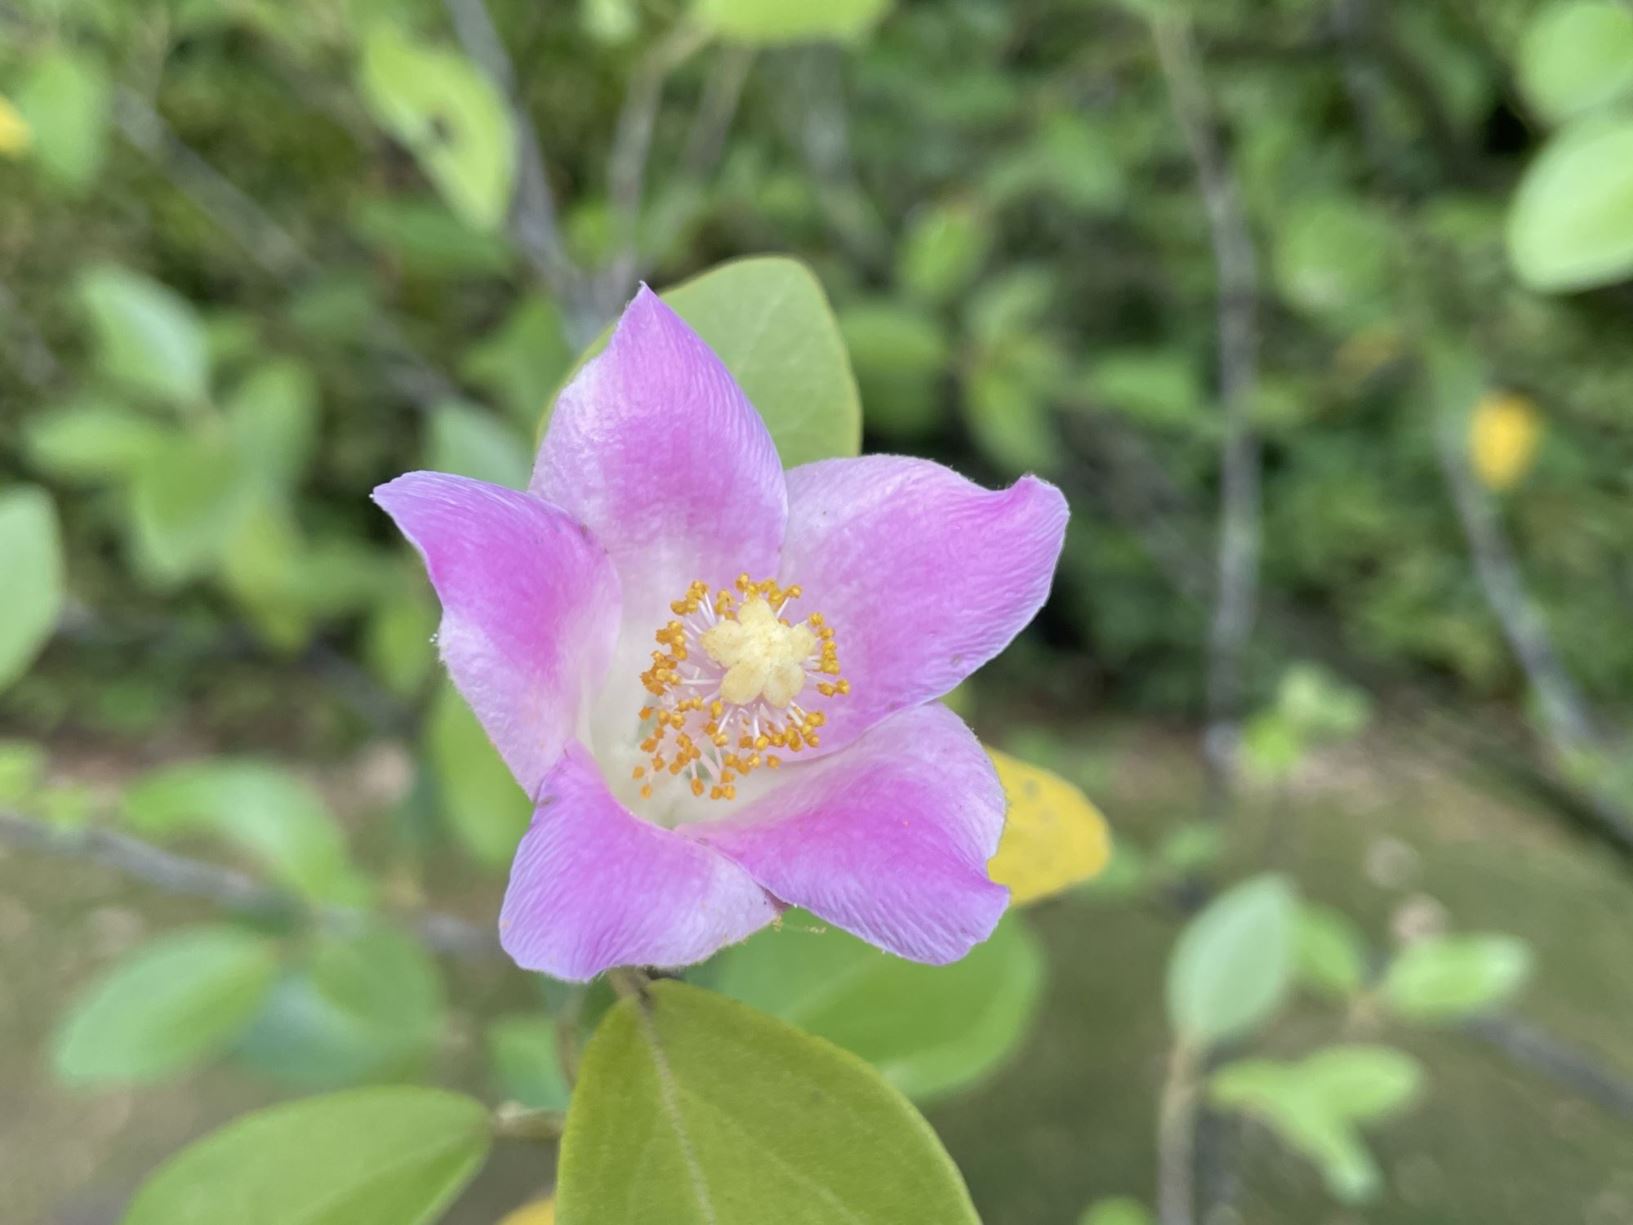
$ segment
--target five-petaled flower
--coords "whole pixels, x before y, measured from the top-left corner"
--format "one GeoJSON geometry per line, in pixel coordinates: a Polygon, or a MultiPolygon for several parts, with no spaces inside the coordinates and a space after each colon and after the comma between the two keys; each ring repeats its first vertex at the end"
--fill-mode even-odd
{"type": "Polygon", "coordinates": [[[933,462],[890,456],[827,460],[784,471],[764,422],[713,352],[656,295],[642,288],[606,347],[561,394],[525,493],[439,472],[411,472],[377,489],[375,498],[422,553],[444,610],[439,636],[442,660],[536,809],[515,858],[499,924],[503,946],[521,966],[578,981],[618,965],[684,966],[754,933],[791,903],[900,956],[934,964],[955,960],[992,932],[1008,896],[985,872],[1002,830],[1005,801],[990,760],[962,721],[937,700],[1005,646],[1044,603],[1062,544],[1068,509],[1055,487],[1029,476],[1006,491],[987,491],[933,462]]]}

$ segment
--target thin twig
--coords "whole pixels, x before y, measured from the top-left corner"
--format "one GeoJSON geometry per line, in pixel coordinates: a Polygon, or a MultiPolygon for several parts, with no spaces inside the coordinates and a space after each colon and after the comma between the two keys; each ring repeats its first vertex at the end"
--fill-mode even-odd
{"type": "Polygon", "coordinates": [[[1609,1070],[1596,1058],[1523,1021],[1503,1016],[1492,1016],[1468,1022],[1465,1029],[1513,1061],[1537,1071],[1556,1084],[1621,1118],[1633,1120],[1633,1082],[1609,1070]]]}
{"type": "MultiPolygon", "coordinates": [[[[349,931],[368,921],[368,913],[351,907],[309,907],[288,893],[266,885],[236,869],[183,856],[115,830],[97,827],[62,829],[13,811],[0,810],[0,843],[65,858],[77,859],[106,867],[171,894],[201,899],[236,912],[261,917],[304,918],[330,930],[349,931]]],[[[418,912],[400,918],[429,949],[455,957],[477,960],[496,960],[502,957],[495,931],[459,917],[435,912],[418,912]]]]}
{"type": "Polygon", "coordinates": [[[1194,1197],[1196,1124],[1198,1107],[1195,1057],[1188,1047],[1179,1043],[1171,1053],[1159,1101],[1157,1213],[1159,1225],[1195,1225],[1194,1197]]]}
{"type": "Polygon", "coordinates": [[[483,0],[444,0],[444,5],[465,52],[486,72],[504,97],[514,125],[517,149],[517,184],[510,217],[510,230],[523,254],[543,282],[574,311],[582,309],[580,275],[562,244],[554,199],[544,161],[542,142],[519,91],[514,66],[483,0]]]}
{"type": "Polygon", "coordinates": [[[700,184],[708,176],[719,161],[727,134],[736,115],[755,56],[754,48],[733,46],[721,49],[715,70],[709,74],[689,131],[682,160],[687,178],[700,184]]]}
{"type": "Polygon", "coordinates": [[[653,134],[665,86],[671,74],[706,42],[707,36],[698,27],[682,24],[673,28],[641,57],[630,80],[619,115],[608,164],[608,192],[615,222],[618,246],[603,281],[599,305],[607,314],[616,311],[632,290],[640,267],[639,219],[653,134]]]}
{"type": "Polygon", "coordinates": [[[1213,114],[1188,24],[1181,18],[1166,15],[1153,20],[1152,31],[1178,123],[1182,129],[1203,197],[1217,277],[1218,383],[1222,414],[1220,511],[1215,600],[1208,642],[1206,755],[1210,786],[1210,806],[1217,812],[1228,804],[1233,790],[1243,695],[1244,658],[1256,618],[1262,528],[1260,447],[1250,418],[1258,378],[1258,279],[1256,251],[1234,177],[1215,134],[1213,114]]]}
{"type": "Polygon", "coordinates": [[[505,1103],[495,1110],[491,1119],[493,1133],[496,1138],[537,1142],[556,1142],[564,1133],[566,1120],[564,1111],[528,1108],[515,1103],[505,1103]]]}

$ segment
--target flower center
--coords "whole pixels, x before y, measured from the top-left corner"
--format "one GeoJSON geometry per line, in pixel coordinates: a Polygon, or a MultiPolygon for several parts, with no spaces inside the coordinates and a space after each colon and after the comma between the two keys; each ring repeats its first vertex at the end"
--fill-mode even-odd
{"type": "Polygon", "coordinates": [[[745,572],[736,579],[735,590],[710,593],[707,583],[697,580],[670,606],[675,617],[655,633],[658,649],[640,680],[654,701],[641,709],[642,751],[651,755],[650,763],[632,768],[645,799],[665,775],[682,779],[694,796],[730,800],[736,797],[735,781],[761,768],[778,769],[783,762],[780,752],[795,753],[819,745],[825,714],[798,701],[811,684],[825,699],[850,693],[850,682],[841,678],[833,630],[818,612],[795,624],[783,611],[803,594],[797,585],[784,589],[773,580],[753,582],[745,572]]]}

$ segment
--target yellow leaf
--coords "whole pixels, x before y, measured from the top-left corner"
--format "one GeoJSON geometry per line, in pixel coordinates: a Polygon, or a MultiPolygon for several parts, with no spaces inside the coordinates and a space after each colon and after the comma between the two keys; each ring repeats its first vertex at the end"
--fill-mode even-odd
{"type": "Polygon", "coordinates": [[[556,1216],[553,1199],[543,1199],[524,1206],[512,1212],[501,1221],[499,1225],[555,1225],[556,1216]]]}
{"type": "Polygon", "coordinates": [[[32,144],[32,130],[24,117],[8,99],[0,95],[0,156],[14,156],[27,151],[32,144]]]}
{"type": "Polygon", "coordinates": [[[1529,470],[1535,457],[1542,430],[1542,420],[1533,403],[1527,398],[1513,393],[1491,392],[1483,396],[1475,406],[1470,419],[1469,445],[1475,474],[1488,489],[1501,492],[1514,486],[1529,470]]]}
{"type": "Polygon", "coordinates": [[[992,880],[1011,889],[1011,905],[1027,905],[1096,876],[1105,867],[1110,855],[1110,832],[1102,815],[1079,789],[1057,775],[996,750],[988,749],[1010,804],[999,849],[987,867],[992,880]]]}

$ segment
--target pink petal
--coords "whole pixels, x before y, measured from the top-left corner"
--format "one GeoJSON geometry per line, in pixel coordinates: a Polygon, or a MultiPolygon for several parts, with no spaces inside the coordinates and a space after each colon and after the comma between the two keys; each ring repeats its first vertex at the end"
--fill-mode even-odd
{"type": "Polygon", "coordinates": [[[725,945],[742,940],[775,918],[779,908],[746,872],[726,858],[671,831],[640,821],[613,798],[586,749],[574,742],[548,780],[545,794],[517,851],[500,919],[500,943],[520,966],[569,981],[584,981],[610,968],[625,965],[682,966],[702,960],[725,945]]]}
{"type": "Polygon", "coordinates": [[[957,960],[990,934],[1007,905],[1008,891],[988,880],[985,865],[998,847],[1006,803],[990,759],[967,727],[947,708],[934,704],[903,712],[878,725],[845,751],[808,765],[787,768],[785,783],[727,821],[682,827],[684,833],[730,856],[777,898],[802,907],[882,948],[912,960],[936,964],[957,960]]]}
{"type": "Polygon", "coordinates": [[[532,476],[531,489],[578,516],[610,551],[618,568],[629,615],[655,631],[667,617],[667,607],[695,579],[726,586],[743,570],[758,578],[772,575],[786,520],[786,493],[778,454],[763,421],[716,355],[656,294],[643,286],[620,320],[603,354],[590,361],[559,397],[532,476]]]}
{"type": "Polygon", "coordinates": [[[534,797],[577,726],[587,697],[608,670],[619,621],[618,582],[609,558],[583,527],[563,511],[529,494],[449,474],[415,471],[374,490],[374,498],[422,554],[444,612],[437,640],[450,675],[523,788],[534,797]]]}
{"type": "Polygon", "coordinates": [[[832,625],[843,675],[852,682],[850,695],[810,701],[825,713],[821,752],[841,748],[890,713],[942,696],[1002,650],[1033,617],[1048,596],[1069,513],[1062,494],[1047,482],[1028,476],[1005,491],[988,491],[931,461],[888,456],[815,462],[788,472],[789,522],[781,573],[783,583],[803,586],[800,612],[820,611],[832,625]]]}

